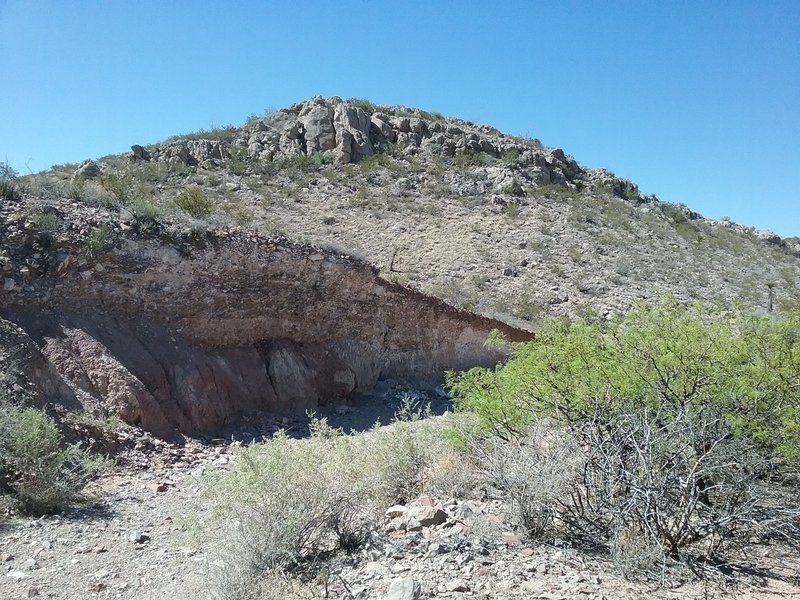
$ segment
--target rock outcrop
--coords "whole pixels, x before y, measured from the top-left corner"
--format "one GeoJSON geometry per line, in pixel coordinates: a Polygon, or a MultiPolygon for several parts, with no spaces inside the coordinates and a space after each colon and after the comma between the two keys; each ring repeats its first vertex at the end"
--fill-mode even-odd
{"type": "MultiPolygon", "coordinates": [[[[526,339],[530,335],[496,321],[458,310],[430,297],[382,280],[375,269],[350,257],[251,233],[222,234],[201,247],[189,245],[191,241],[141,237],[129,232],[119,236],[101,257],[87,257],[80,246],[64,243],[37,251],[39,268],[28,272],[25,283],[5,292],[0,314],[11,332],[36,360],[25,359],[44,399],[76,403],[81,397],[95,399],[127,421],[159,435],[214,430],[247,413],[262,411],[286,412],[309,409],[329,401],[341,401],[356,390],[371,388],[380,378],[392,378],[434,385],[440,382],[445,370],[495,363],[502,355],[483,346],[488,332],[497,328],[513,339],[526,339]]],[[[24,264],[30,238],[11,232],[8,238],[19,243],[4,250],[10,262],[24,264]]]]}
{"type": "MultiPolygon", "coordinates": [[[[132,148],[131,161],[146,160],[200,166],[211,169],[222,167],[226,158],[244,154],[250,161],[274,161],[325,153],[340,163],[354,163],[378,152],[385,152],[391,147],[396,154],[412,156],[417,154],[448,157],[485,153],[493,158],[506,157],[513,166],[499,172],[483,168],[491,186],[477,193],[494,192],[522,195],[523,184],[577,186],[596,183],[606,184],[617,197],[638,202],[655,201],[655,197],[641,197],[634,183],[601,169],[584,169],[560,149],[546,149],[537,142],[506,136],[494,128],[402,107],[378,107],[343,101],[339,98],[317,97],[274,112],[262,118],[253,119],[224,139],[177,139],[145,148],[137,145],[132,148]]],[[[472,188],[460,190],[455,184],[456,194],[476,193],[472,188]]]]}

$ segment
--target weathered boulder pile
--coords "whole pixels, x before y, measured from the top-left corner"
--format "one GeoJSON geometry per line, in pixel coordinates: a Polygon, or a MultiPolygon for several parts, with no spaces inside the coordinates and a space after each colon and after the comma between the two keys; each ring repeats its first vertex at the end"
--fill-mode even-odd
{"type": "Polygon", "coordinates": [[[506,135],[492,127],[399,106],[389,107],[369,107],[369,112],[357,104],[336,98],[316,97],[274,112],[262,118],[256,118],[232,132],[230,140],[178,139],[146,147],[132,146],[131,160],[179,163],[211,169],[220,167],[228,156],[244,156],[249,160],[272,162],[323,153],[339,163],[351,163],[391,148],[395,154],[453,157],[460,154],[483,153],[493,157],[514,157],[513,166],[481,168],[490,184],[488,190],[460,190],[462,194],[493,192],[522,195],[524,184],[578,186],[596,184],[606,185],[616,196],[642,203],[656,198],[640,196],[636,185],[603,169],[586,169],[558,148],[546,149],[537,140],[525,140],[506,135]]]}

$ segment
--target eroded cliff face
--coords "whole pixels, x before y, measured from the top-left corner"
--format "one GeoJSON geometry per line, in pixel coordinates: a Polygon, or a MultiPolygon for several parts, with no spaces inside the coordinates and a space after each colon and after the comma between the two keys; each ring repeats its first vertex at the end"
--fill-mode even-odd
{"type": "Polygon", "coordinates": [[[497,328],[516,341],[530,334],[449,306],[437,300],[381,279],[373,268],[347,257],[274,238],[241,232],[223,235],[198,247],[181,240],[170,243],[156,237],[120,236],[100,258],[79,260],[80,248],[59,247],[37,254],[46,268],[30,274],[27,284],[5,292],[0,317],[19,326],[41,352],[47,381],[35,373],[29,375],[45,401],[98,401],[128,421],[161,436],[214,430],[249,412],[305,410],[371,387],[382,377],[432,384],[440,382],[445,370],[494,364],[502,355],[483,346],[488,332],[497,328]],[[51,380],[56,371],[71,386],[53,397],[51,380]]]}

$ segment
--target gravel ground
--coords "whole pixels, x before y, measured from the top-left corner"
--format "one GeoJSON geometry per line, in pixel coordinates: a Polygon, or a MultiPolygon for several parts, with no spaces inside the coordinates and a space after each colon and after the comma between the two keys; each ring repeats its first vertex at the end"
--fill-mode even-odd
{"type": "MultiPolygon", "coordinates": [[[[40,597],[73,600],[90,598],[200,600],[209,596],[209,561],[215,560],[192,544],[184,520],[188,510],[203,510],[198,498],[202,475],[230,467],[232,446],[224,440],[187,440],[183,446],[170,445],[142,434],[133,448],[122,455],[119,468],[92,484],[94,503],[58,516],[18,519],[0,529],[0,597],[4,600],[40,597]]],[[[615,574],[609,562],[565,547],[530,545],[507,518],[507,508],[499,498],[460,500],[424,496],[407,506],[390,508],[385,526],[354,554],[339,556],[330,563],[328,598],[398,600],[412,597],[417,588],[422,598],[522,599],[523,598],[800,598],[800,588],[796,584],[800,568],[796,552],[776,546],[764,550],[760,567],[771,569],[771,579],[749,576],[735,589],[706,588],[696,583],[672,590],[656,590],[652,585],[629,582],[615,574]],[[412,590],[412,596],[397,595],[400,589],[412,590]]],[[[362,429],[396,406],[403,395],[390,385],[351,405],[325,408],[320,415],[347,429],[362,429]]],[[[305,430],[307,418],[250,423],[231,437],[254,438],[281,425],[300,435],[305,430]]],[[[448,402],[442,396],[427,396],[434,401],[434,413],[447,410],[448,402]]],[[[412,393],[413,398],[425,399],[422,393],[412,393]]],[[[325,597],[320,584],[317,597],[325,597]]]]}

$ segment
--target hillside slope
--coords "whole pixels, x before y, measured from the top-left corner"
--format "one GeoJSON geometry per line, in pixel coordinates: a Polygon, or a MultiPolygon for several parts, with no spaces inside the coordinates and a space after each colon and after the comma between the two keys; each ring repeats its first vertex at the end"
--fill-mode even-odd
{"type": "Polygon", "coordinates": [[[686,208],[641,195],[636,185],[605,170],[584,168],[560,149],[545,149],[538,141],[506,135],[492,128],[404,107],[379,107],[363,101],[315,98],[233,127],[204,131],[147,146],[134,145],[130,154],[64,167],[24,179],[23,186],[46,203],[66,194],[84,203],[116,208],[130,224],[151,218],[164,227],[202,232],[230,228],[254,229],[349,252],[377,266],[384,277],[441,298],[451,304],[530,327],[543,315],[575,314],[590,308],[605,314],[672,292],[681,300],[698,299],[743,304],[763,309],[797,301],[800,274],[799,243],[724,220],[708,220],[686,208]],[[198,189],[204,206],[196,208],[177,198],[186,187],[198,189]]]}

